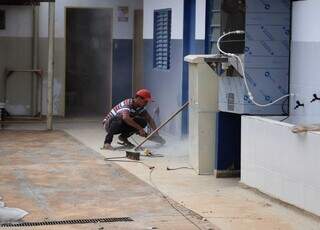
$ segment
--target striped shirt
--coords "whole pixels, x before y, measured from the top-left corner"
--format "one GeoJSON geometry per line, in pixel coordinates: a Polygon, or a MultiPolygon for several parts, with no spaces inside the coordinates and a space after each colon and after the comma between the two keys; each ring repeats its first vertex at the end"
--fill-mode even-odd
{"type": "Polygon", "coordinates": [[[129,112],[130,116],[133,117],[134,117],[141,114],[146,111],[144,107],[140,107],[136,108],[133,106],[133,99],[131,98],[129,99],[127,99],[121,102],[112,109],[107,115],[103,121],[103,124],[107,123],[111,118],[117,116],[121,116],[125,111],[129,112]]]}

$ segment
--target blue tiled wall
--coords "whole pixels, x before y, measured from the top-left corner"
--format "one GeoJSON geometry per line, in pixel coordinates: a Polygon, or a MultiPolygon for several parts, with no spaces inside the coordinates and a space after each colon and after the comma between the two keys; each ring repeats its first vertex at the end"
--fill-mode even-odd
{"type": "MultiPolygon", "coordinates": [[[[262,104],[269,103],[288,93],[289,89],[288,83],[289,79],[290,34],[291,4],[290,0],[246,0],[246,27],[245,50],[245,59],[244,57],[245,70],[249,86],[256,101],[262,104]]],[[[255,114],[283,114],[287,110],[288,101],[285,99],[269,107],[258,107],[251,102],[244,87],[243,79],[230,79],[222,79],[220,88],[222,92],[220,100],[221,107],[223,111],[227,111],[227,103],[226,94],[229,92],[234,92],[237,98],[234,112],[238,113],[255,114]]]]}
{"type": "MultiPolygon", "coordinates": [[[[288,93],[288,83],[290,44],[290,9],[291,5],[289,0],[247,0],[246,19],[246,37],[245,60],[245,71],[250,78],[249,85],[257,101],[263,104],[268,103],[288,93]]],[[[270,107],[260,111],[263,113],[270,113],[282,114],[282,104],[285,100],[278,102],[276,111],[270,107]]],[[[255,113],[255,106],[247,106],[244,113],[255,113]]],[[[250,104],[250,100],[244,100],[244,104],[250,104]]],[[[246,94],[243,99],[247,98],[246,94]]]]}

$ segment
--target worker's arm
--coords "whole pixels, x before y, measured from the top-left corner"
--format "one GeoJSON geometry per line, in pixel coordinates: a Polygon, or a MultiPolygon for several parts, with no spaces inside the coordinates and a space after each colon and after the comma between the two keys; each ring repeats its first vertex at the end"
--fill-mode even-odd
{"type": "Polygon", "coordinates": [[[124,111],[122,114],[122,118],[126,124],[127,124],[137,129],[138,130],[140,135],[145,137],[146,136],[147,136],[146,132],[145,132],[143,127],[141,127],[138,123],[134,121],[132,117],[130,117],[130,115],[129,111],[124,111]]]}
{"type": "MultiPolygon", "coordinates": [[[[147,121],[149,125],[152,129],[152,130],[156,130],[157,128],[157,127],[154,120],[153,119],[146,110],[145,112],[141,114],[147,121]]],[[[166,141],[159,135],[158,131],[156,132],[150,137],[149,138],[150,141],[151,139],[156,142],[161,144],[165,144],[166,141]]]]}
{"type": "Polygon", "coordinates": [[[153,119],[146,110],[145,112],[143,112],[142,116],[144,117],[149,125],[152,129],[153,130],[155,130],[157,127],[154,120],[153,119]]]}

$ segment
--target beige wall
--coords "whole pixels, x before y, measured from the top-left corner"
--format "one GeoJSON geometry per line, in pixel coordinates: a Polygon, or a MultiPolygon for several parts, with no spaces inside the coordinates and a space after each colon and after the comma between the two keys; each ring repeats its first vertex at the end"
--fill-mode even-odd
{"type": "MultiPolygon", "coordinates": [[[[53,105],[53,111],[55,115],[64,116],[65,112],[65,42],[64,38],[56,38],[54,46],[55,53],[54,62],[54,89],[53,96],[54,94],[53,105]]],[[[47,109],[47,100],[46,102],[47,94],[47,78],[48,56],[48,38],[39,38],[39,67],[44,70],[42,94],[43,95],[42,106],[42,113],[46,115],[47,109]]]]}
{"type": "MultiPolygon", "coordinates": [[[[32,42],[31,38],[11,37],[0,37],[0,68],[1,88],[0,101],[3,101],[5,96],[5,68],[22,69],[30,69],[32,64],[31,51],[32,53],[32,42]]],[[[6,100],[7,104],[6,109],[11,113],[17,115],[31,115],[31,74],[27,73],[15,73],[9,76],[7,81],[6,94],[6,100]]]]}
{"type": "MultiPolygon", "coordinates": [[[[22,69],[32,69],[32,38],[4,37],[0,37],[0,71],[1,75],[0,86],[0,101],[3,101],[5,90],[4,86],[5,68],[22,69]]],[[[31,82],[31,73],[14,73],[8,78],[6,90],[6,108],[10,114],[17,115],[31,115],[32,107],[31,97],[32,93],[31,82]]],[[[55,45],[54,94],[54,114],[63,116],[64,115],[65,69],[65,57],[64,38],[55,38],[55,45]]],[[[46,94],[47,96],[46,87],[47,83],[48,47],[48,38],[39,38],[39,68],[44,70],[42,92],[42,113],[46,114],[46,94]]]]}
{"type": "MultiPolygon", "coordinates": [[[[55,41],[54,96],[54,115],[64,116],[65,112],[65,40],[64,36],[65,20],[65,7],[72,7],[113,8],[114,17],[113,34],[113,39],[132,39],[133,29],[133,10],[142,8],[143,4],[143,0],[107,0],[103,1],[97,0],[60,0],[56,2],[56,15],[55,26],[56,30],[55,41]],[[129,22],[119,22],[117,19],[117,6],[129,6],[129,22]]],[[[6,30],[0,30],[0,102],[3,102],[4,92],[4,68],[9,67],[16,68],[31,69],[32,65],[32,8],[28,6],[0,6],[0,9],[6,10],[6,30]]],[[[6,108],[14,115],[31,115],[32,107],[31,97],[32,93],[31,83],[31,74],[13,74],[8,83],[7,103],[6,108]]],[[[44,70],[43,87],[42,113],[46,114],[47,62],[48,46],[47,42],[48,14],[48,3],[41,3],[40,12],[39,67],[44,70]]]]}

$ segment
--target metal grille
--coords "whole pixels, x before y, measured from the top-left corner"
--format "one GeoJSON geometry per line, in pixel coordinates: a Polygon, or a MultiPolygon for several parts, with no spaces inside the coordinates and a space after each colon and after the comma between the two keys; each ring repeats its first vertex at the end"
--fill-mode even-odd
{"type": "Polygon", "coordinates": [[[217,41],[218,39],[221,35],[221,0],[209,0],[205,3],[207,4],[206,9],[207,9],[206,18],[206,53],[214,54],[219,53],[217,47],[217,41]]]}
{"type": "Polygon", "coordinates": [[[153,59],[154,68],[161,69],[169,69],[170,67],[170,52],[171,30],[171,9],[164,9],[160,10],[155,10],[154,13],[154,61],[153,59]]]}
{"type": "Polygon", "coordinates": [[[9,227],[27,227],[38,226],[57,225],[63,225],[78,224],[82,224],[101,223],[120,222],[130,222],[134,220],[129,217],[119,217],[117,218],[108,218],[88,219],[82,219],[68,220],[52,221],[32,222],[27,222],[11,224],[4,224],[0,225],[0,227],[4,228],[9,227]]]}

